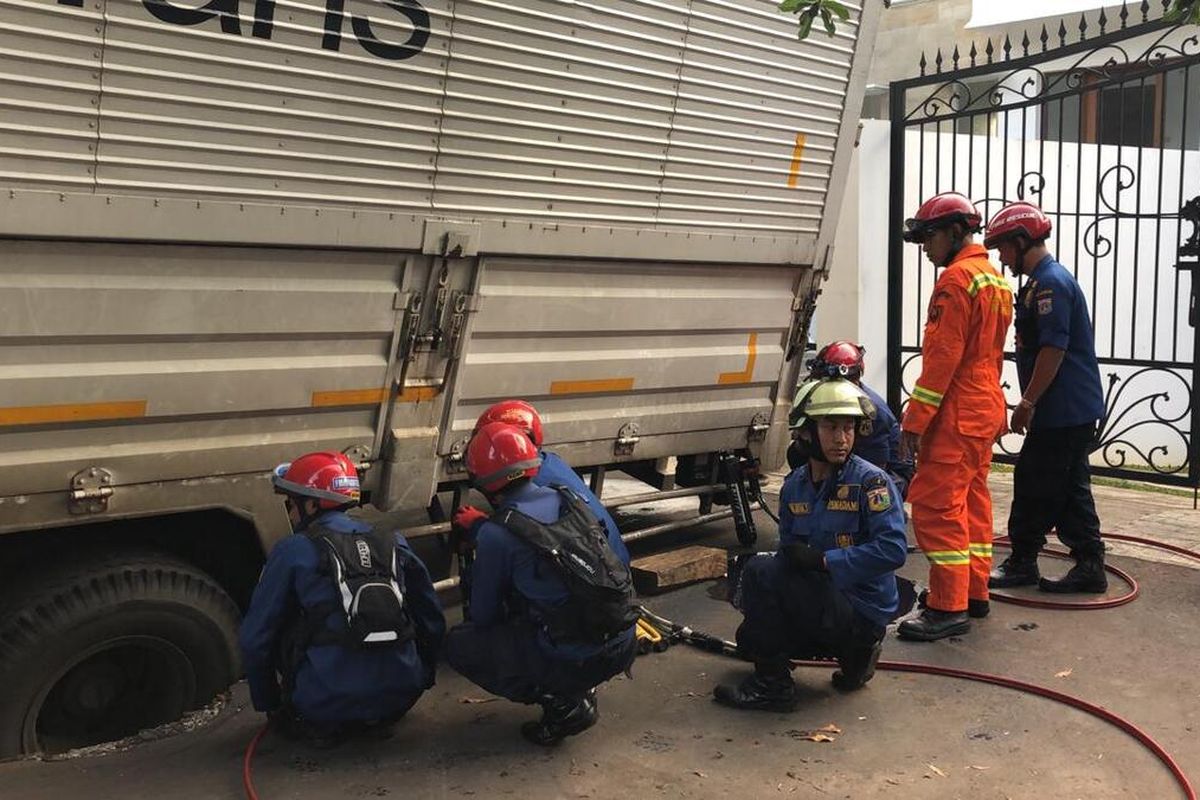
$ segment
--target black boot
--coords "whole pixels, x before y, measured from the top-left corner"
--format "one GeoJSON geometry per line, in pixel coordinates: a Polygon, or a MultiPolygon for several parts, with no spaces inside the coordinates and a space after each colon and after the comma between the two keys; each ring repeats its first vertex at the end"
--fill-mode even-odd
{"type": "Polygon", "coordinates": [[[899,626],[898,631],[900,638],[919,641],[933,641],[966,633],[971,628],[967,611],[955,612],[946,612],[927,607],[919,617],[902,622],[899,626]]]}
{"type": "Polygon", "coordinates": [[[856,690],[861,688],[873,678],[882,649],[881,642],[877,641],[872,645],[868,647],[854,647],[838,658],[840,669],[833,673],[832,680],[834,687],[841,691],[847,692],[856,690]]]}
{"type": "Polygon", "coordinates": [[[1014,553],[997,567],[991,571],[988,583],[988,588],[1006,588],[1038,584],[1040,577],[1036,554],[1032,556],[1018,555],[1014,553]]]}
{"type": "Polygon", "coordinates": [[[531,742],[543,746],[552,746],[567,737],[581,733],[594,725],[598,719],[598,708],[594,688],[581,697],[546,696],[542,701],[543,714],[539,721],[524,723],[521,728],[522,735],[531,742]]]}
{"type": "MultiPolygon", "coordinates": [[[[968,604],[968,616],[971,618],[984,618],[988,616],[990,612],[990,604],[988,600],[983,600],[969,599],[968,604]]],[[[927,608],[928,590],[924,590],[918,595],[917,604],[921,609],[927,608]]]]}
{"type": "Polygon", "coordinates": [[[792,680],[788,666],[773,663],[769,665],[757,665],[754,673],[736,685],[722,684],[714,688],[714,699],[720,704],[741,709],[787,712],[793,711],[796,705],[795,686],[792,680]]]}
{"type": "Polygon", "coordinates": [[[1041,578],[1038,586],[1041,591],[1052,593],[1103,593],[1107,591],[1107,579],[1102,555],[1077,558],[1075,565],[1061,578],[1056,580],[1041,578]]]}

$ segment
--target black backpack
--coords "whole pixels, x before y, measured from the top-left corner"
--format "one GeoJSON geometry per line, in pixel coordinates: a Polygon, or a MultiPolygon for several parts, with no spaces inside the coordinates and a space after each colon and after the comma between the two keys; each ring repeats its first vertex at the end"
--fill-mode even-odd
{"type": "Polygon", "coordinates": [[[552,486],[561,495],[560,519],[550,524],[542,523],[513,508],[502,508],[493,519],[529,545],[544,559],[550,563],[563,581],[569,594],[568,602],[559,606],[538,606],[537,610],[551,638],[556,642],[602,643],[627,630],[637,621],[638,613],[632,603],[633,592],[630,572],[609,544],[604,526],[581,499],[564,486],[552,486]]]}
{"type": "Polygon", "coordinates": [[[403,566],[393,536],[373,531],[358,533],[340,533],[315,526],[303,532],[321,552],[321,572],[330,576],[339,600],[307,609],[307,645],[336,643],[348,647],[370,647],[395,646],[412,640],[415,634],[412,619],[406,604],[403,566]],[[336,613],[344,624],[333,630],[327,622],[336,613]]]}

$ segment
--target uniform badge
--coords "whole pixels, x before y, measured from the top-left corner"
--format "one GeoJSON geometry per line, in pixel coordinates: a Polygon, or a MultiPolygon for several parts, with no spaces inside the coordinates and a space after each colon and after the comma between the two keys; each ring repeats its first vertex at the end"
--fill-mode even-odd
{"type": "Polygon", "coordinates": [[[870,436],[873,431],[873,421],[868,417],[864,417],[860,422],[858,429],[858,435],[863,436],[870,436]]]}
{"type": "Polygon", "coordinates": [[[837,533],[835,539],[837,547],[842,548],[848,548],[854,545],[852,533],[844,532],[842,533],[837,533]]]}
{"type": "Polygon", "coordinates": [[[809,503],[805,502],[788,502],[788,510],[794,515],[806,515],[810,513],[811,507],[809,503]]]}
{"type": "Polygon", "coordinates": [[[883,512],[890,508],[892,503],[890,492],[887,485],[867,490],[867,495],[868,507],[871,512],[883,512]]]}
{"type": "Polygon", "coordinates": [[[834,494],[834,498],[829,500],[826,505],[828,511],[840,511],[857,512],[859,508],[859,502],[860,484],[843,484],[838,486],[834,494]]]}
{"type": "Polygon", "coordinates": [[[1052,297],[1043,298],[1037,299],[1037,310],[1039,315],[1046,315],[1052,313],[1052,297]]]}

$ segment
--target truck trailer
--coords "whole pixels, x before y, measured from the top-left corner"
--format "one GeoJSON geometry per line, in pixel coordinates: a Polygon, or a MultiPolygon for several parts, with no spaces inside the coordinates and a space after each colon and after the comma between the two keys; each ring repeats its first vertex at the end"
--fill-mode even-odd
{"type": "Polygon", "coordinates": [[[787,443],[787,413],[820,283],[828,264],[881,3],[855,3],[837,33],[797,40],[794,19],[761,0],[0,0],[0,686],[0,757],[66,749],[130,734],[206,703],[240,676],[235,630],[267,552],[290,528],[269,480],[272,467],[313,449],[346,452],[361,466],[365,496],[376,509],[427,514],[439,492],[465,484],[462,457],[477,414],[497,399],[526,398],[543,412],[547,445],[579,470],[624,469],[661,487],[707,475],[719,452],[745,452],[777,466],[787,443]]]}

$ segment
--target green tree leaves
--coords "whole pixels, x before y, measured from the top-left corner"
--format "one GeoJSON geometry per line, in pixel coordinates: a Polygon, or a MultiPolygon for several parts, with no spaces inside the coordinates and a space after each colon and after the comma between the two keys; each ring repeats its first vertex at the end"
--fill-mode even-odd
{"type": "MultiPolygon", "coordinates": [[[[798,38],[802,40],[808,37],[816,21],[820,19],[826,33],[832,37],[836,32],[837,21],[845,22],[850,18],[849,10],[839,0],[781,0],[779,10],[784,13],[793,13],[798,15],[798,38]]],[[[1181,2],[1189,2],[1198,3],[1200,0],[1177,0],[1181,2]]]]}

